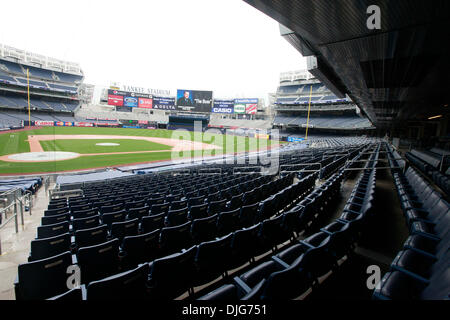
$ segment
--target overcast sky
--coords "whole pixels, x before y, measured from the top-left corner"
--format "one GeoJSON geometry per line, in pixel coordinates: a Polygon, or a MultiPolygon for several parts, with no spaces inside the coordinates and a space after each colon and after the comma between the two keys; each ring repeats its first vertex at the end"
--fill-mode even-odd
{"type": "Polygon", "coordinates": [[[248,97],[267,98],[267,93],[276,91],[280,72],[302,69],[306,68],[306,60],[285,40],[280,36],[277,22],[241,0],[155,0],[148,1],[136,0],[107,1],[93,0],[62,1],[44,0],[35,1],[16,0],[1,2],[0,43],[36,53],[79,63],[85,75],[85,83],[108,86],[112,82],[149,88],[170,90],[174,95],[177,88],[184,89],[213,90],[215,98],[248,97]]]}

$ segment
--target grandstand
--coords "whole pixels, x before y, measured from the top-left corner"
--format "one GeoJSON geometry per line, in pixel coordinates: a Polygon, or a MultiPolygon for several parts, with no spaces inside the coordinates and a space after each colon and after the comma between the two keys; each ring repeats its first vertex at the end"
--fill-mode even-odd
{"type": "MultiPolygon", "coordinates": [[[[100,102],[92,101],[93,86],[84,84],[84,73],[78,65],[0,45],[0,125],[6,132],[0,132],[0,299],[31,300],[65,300],[70,302],[108,300],[146,300],[153,313],[161,301],[180,300],[186,304],[232,301],[235,305],[268,305],[274,301],[387,300],[450,300],[450,131],[448,50],[441,45],[450,28],[448,23],[449,1],[437,1],[434,9],[415,0],[400,0],[384,5],[383,32],[367,30],[365,19],[359,28],[360,8],[366,9],[367,1],[306,1],[245,1],[280,22],[280,33],[303,55],[308,57],[308,69],[281,73],[277,90],[268,109],[260,98],[213,99],[213,91],[177,90],[177,95],[148,89],[112,86],[104,90],[100,102]],[[330,11],[342,13],[343,17],[330,16],[330,11]],[[31,124],[28,120],[28,102],[31,106],[31,124]]],[[[336,315],[343,310],[331,308],[336,315]]]]}
{"type": "Polygon", "coordinates": [[[368,119],[360,115],[359,108],[347,97],[340,99],[336,96],[323,84],[306,70],[280,73],[280,84],[274,96],[274,102],[273,109],[275,116],[273,120],[273,126],[282,130],[285,136],[294,134],[305,133],[307,125],[311,133],[327,133],[331,132],[338,133],[353,132],[357,131],[365,133],[373,127],[368,119]]]}
{"type": "Polygon", "coordinates": [[[75,114],[77,118],[83,121],[91,122],[97,119],[115,119],[120,122],[125,123],[130,120],[139,121],[151,121],[161,125],[165,125],[169,122],[169,117],[165,111],[161,110],[154,110],[134,108],[129,112],[119,111],[115,107],[103,104],[89,104],[84,107],[79,108],[75,114]]]}
{"type": "Polygon", "coordinates": [[[73,116],[80,104],[77,93],[79,86],[83,83],[84,75],[78,64],[64,61],[40,55],[0,44],[0,128],[21,127],[28,125],[28,102],[27,89],[29,83],[30,93],[30,108],[33,112],[32,121],[38,120],[47,121],[74,121],[73,116]]]}

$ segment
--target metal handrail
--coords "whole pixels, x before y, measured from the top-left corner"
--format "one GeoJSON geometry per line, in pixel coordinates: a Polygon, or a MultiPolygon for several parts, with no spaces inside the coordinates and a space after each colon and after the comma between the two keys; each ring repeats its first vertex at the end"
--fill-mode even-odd
{"type": "MultiPolygon", "coordinates": [[[[17,194],[20,188],[16,188],[11,190],[1,195],[6,196],[13,194],[14,198],[10,204],[5,207],[0,209],[0,215],[5,214],[6,219],[0,226],[0,230],[6,226],[10,221],[14,219],[15,223],[15,232],[18,233],[19,231],[18,214],[20,209],[21,225],[24,226],[24,215],[23,217],[24,209],[24,199],[28,199],[29,203],[32,203],[31,192],[28,191],[24,194],[18,197],[17,194]],[[6,214],[12,207],[14,212],[12,217],[6,218],[6,214]],[[19,206],[21,208],[18,208],[18,204],[19,206]]],[[[0,237],[0,255],[2,254],[1,239],[0,237]]],[[[31,204],[30,206],[30,215],[31,213],[31,204]]]]}

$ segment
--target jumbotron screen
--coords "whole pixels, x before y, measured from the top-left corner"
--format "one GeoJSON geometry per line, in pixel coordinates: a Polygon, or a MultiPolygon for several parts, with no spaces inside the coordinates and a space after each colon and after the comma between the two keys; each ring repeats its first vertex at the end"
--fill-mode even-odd
{"type": "Polygon", "coordinates": [[[108,91],[108,105],[111,105],[121,107],[138,108],[142,108],[153,109],[153,98],[151,94],[136,93],[132,92],[110,89],[108,91]]]}
{"type": "Polygon", "coordinates": [[[203,91],[189,90],[185,90],[177,89],[177,110],[183,111],[206,112],[211,112],[212,104],[212,95],[213,97],[212,91],[203,91]]]}

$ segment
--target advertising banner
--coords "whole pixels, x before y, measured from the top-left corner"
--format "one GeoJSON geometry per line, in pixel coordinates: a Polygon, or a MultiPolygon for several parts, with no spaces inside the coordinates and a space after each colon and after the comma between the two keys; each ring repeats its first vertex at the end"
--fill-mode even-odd
{"type": "Polygon", "coordinates": [[[118,126],[120,125],[117,123],[95,123],[95,126],[100,127],[118,126]]]}
{"type": "Polygon", "coordinates": [[[235,102],[234,107],[234,113],[239,114],[245,114],[246,107],[245,104],[236,104],[235,102]]]}
{"type": "Polygon", "coordinates": [[[304,140],[304,138],[293,137],[289,136],[288,138],[287,136],[287,141],[290,142],[300,142],[304,140]]]}
{"type": "Polygon", "coordinates": [[[256,98],[251,98],[249,99],[236,99],[234,100],[235,106],[235,113],[246,114],[256,114],[257,110],[258,103],[258,99],[256,98]],[[238,106],[238,113],[236,110],[236,106],[238,106]]]}
{"type": "Polygon", "coordinates": [[[56,122],[52,121],[35,121],[34,124],[35,122],[35,126],[54,126],[54,123],[56,122]]]}
{"type": "Polygon", "coordinates": [[[125,96],[124,99],[124,106],[127,107],[137,107],[138,105],[138,98],[129,96],[125,96]]]}
{"type": "Polygon", "coordinates": [[[115,95],[108,95],[108,105],[119,106],[123,106],[123,96],[115,95]]]}
{"type": "Polygon", "coordinates": [[[93,127],[94,125],[93,123],[87,122],[75,122],[74,125],[76,127],[93,127]]]}
{"type": "Polygon", "coordinates": [[[257,110],[257,104],[247,104],[246,107],[246,114],[256,114],[257,110]]]}
{"type": "Polygon", "coordinates": [[[267,134],[255,134],[255,138],[262,139],[269,139],[269,135],[267,134]]]}
{"type": "Polygon", "coordinates": [[[144,108],[151,109],[153,105],[153,100],[148,98],[138,98],[138,107],[140,108],[144,108]]]}
{"type": "Polygon", "coordinates": [[[120,90],[108,89],[108,105],[111,105],[119,107],[134,107],[151,108],[152,102],[152,95],[150,94],[133,92],[125,91],[120,90]],[[138,100],[143,99],[142,102],[138,100]],[[140,103],[143,106],[139,106],[140,103]]]}
{"type": "Polygon", "coordinates": [[[212,104],[212,91],[207,91],[187,90],[177,89],[177,110],[183,111],[206,112],[211,112],[212,104]]]}
{"type": "Polygon", "coordinates": [[[153,109],[166,110],[176,110],[175,103],[175,98],[161,97],[154,96],[153,99],[153,109]]]}
{"type": "Polygon", "coordinates": [[[212,113],[216,113],[233,114],[234,112],[234,101],[232,100],[214,100],[214,105],[212,109],[211,110],[212,113]]]}
{"type": "Polygon", "coordinates": [[[148,124],[148,121],[146,120],[138,120],[138,124],[148,124]]]}

